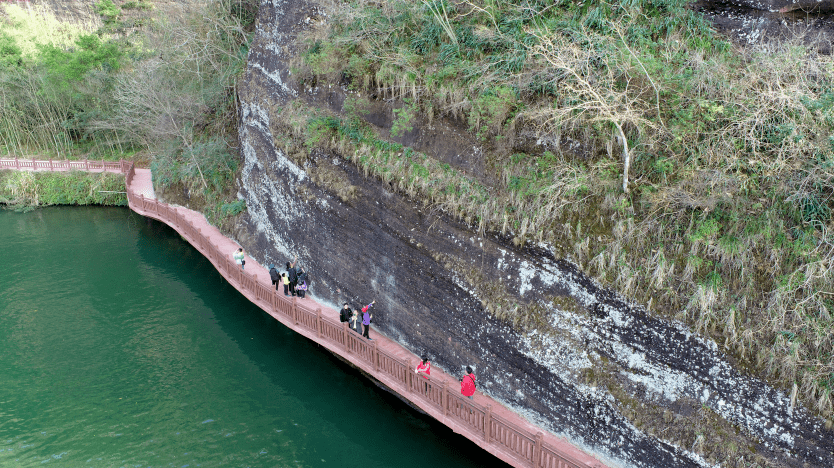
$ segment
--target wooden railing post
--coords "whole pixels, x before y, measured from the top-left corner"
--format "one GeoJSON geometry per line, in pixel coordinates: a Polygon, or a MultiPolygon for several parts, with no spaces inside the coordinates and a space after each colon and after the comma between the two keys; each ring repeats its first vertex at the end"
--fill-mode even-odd
{"type": "Polygon", "coordinates": [[[405,362],[407,367],[406,372],[406,381],[405,383],[407,387],[408,392],[413,392],[414,382],[413,377],[415,376],[411,369],[415,368],[414,363],[409,357],[405,362]]]}
{"type": "Polygon", "coordinates": [[[348,326],[348,322],[342,322],[342,336],[343,334],[345,352],[349,354],[349,342],[348,344],[349,337],[348,326]]]}
{"type": "Polygon", "coordinates": [[[20,163],[18,158],[16,156],[15,160],[15,164],[16,170],[20,170],[20,163]]]}
{"type": "Polygon", "coordinates": [[[322,312],[320,307],[316,311],[317,316],[316,323],[317,331],[317,335],[320,339],[322,335],[321,331],[322,329],[322,318],[321,316],[322,312]]]}
{"type": "Polygon", "coordinates": [[[33,170],[34,173],[37,169],[36,160],[33,156],[32,160],[32,164],[33,170]]]}
{"type": "Polygon", "coordinates": [[[535,436],[535,444],[533,450],[533,467],[538,468],[540,465],[541,451],[543,435],[541,432],[537,432],[535,436]]]}
{"type": "Polygon", "coordinates": [[[280,300],[279,293],[276,289],[273,296],[272,305],[272,309],[273,313],[278,314],[278,305],[280,300]]]}
{"type": "Polygon", "coordinates": [[[292,303],[293,317],[295,325],[297,326],[299,322],[298,318],[297,297],[293,296],[292,299],[292,303]]]}
{"type": "Polygon", "coordinates": [[[379,359],[378,348],[378,344],[377,340],[373,340],[373,347],[372,355],[374,372],[378,372],[379,367],[378,363],[379,359]]]}
{"type": "Polygon", "coordinates": [[[89,171],[89,162],[87,158],[84,159],[84,164],[85,170],[89,171]]]}
{"type": "Polygon", "coordinates": [[[49,162],[50,171],[54,171],[53,162],[53,161],[50,157],[49,162]]]}
{"type": "Polygon", "coordinates": [[[487,443],[491,443],[491,429],[492,409],[492,405],[487,405],[484,418],[484,438],[487,443]]]}
{"type": "Polygon", "coordinates": [[[448,391],[447,384],[446,380],[442,380],[441,391],[441,404],[443,409],[443,413],[444,417],[447,416],[448,408],[448,391]]]}

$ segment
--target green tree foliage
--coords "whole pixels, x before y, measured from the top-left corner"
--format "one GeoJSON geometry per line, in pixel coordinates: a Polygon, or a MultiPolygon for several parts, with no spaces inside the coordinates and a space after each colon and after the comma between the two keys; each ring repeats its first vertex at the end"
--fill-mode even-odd
{"type": "MultiPolygon", "coordinates": [[[[37,153],[66,157],[74,152],[92,152],[91,157],[121,157],[124,150],[147,149],[153,156],[154,181],[161,192],[169,188],[188,191],[195,208],[202,209],[212,222],[237,214],[246,207],[235,201],[231,183],[239,166],[235,145],[235,81],[242,69],[247,52],[248,32],[257,11],[257,3],[251,0],[215,0],[207,3],[199,2],[175,16],[160,16],[131,40],[107,35],[108,27],[93,33],[76,34],[70,25],[56,26],[51,29],[73,31],[72,41],[39,41],[33,30],[44,27],[44,16],[15,11],[20,18],[21,30],[11,30],[8,24],[0,23],[0,134],[1,150],[27,156],[37,153]],[[32,54],[28,56],[16,47],[15,37],[30,38],[32,54]]],[[[96,2],[96,10],[108,22],[116,21],[122,11],[110,0],[96,2]]],[[[137,12],[151,11],[149,2],[139,1],[123,5],[137,12]]]]}
{"type": "Polygon", "coordinates": [[[22,50],[17,44],[14,38],[3,31],[0,31],[0,69],[20,67],[23,63],[22,50]]]}
{"type": "Polygon", "coordinates": [[[60,91],[66,92],[72,89],[74,85],[84,79],[87,74],[94,70],[98,70],[110,73],[118,71],[125,52],[119,45],[112,41],[103,41],[97,36],[92,34],[79,37],[72,49],[64,49],[51,45],[41,46],[40,54],[38,60],[43,67],[48,76],[50,85],[60,91]]]}
{"type": "Polygon", "coordinates": [[[103,19],[105,23],[114,23],[118,18],[121,13],[121,8],[114,4],[113,0],[101,0],[95,3],[95,10],[103,19]]]}

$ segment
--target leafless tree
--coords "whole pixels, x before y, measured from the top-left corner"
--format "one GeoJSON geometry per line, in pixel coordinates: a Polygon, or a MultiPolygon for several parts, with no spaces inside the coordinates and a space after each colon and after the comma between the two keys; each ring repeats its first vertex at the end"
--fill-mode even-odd
{"type": "MultiPolygon", "coordinates": [[[[645,99],[646,91],[645,81],[618,72],[612,61],[618,52],[617,47],[585,47],[559,34],[545,34],[537,37],[537,43],[530,48],[531,56],[545,62],[550,71],[553,83],[558,86],[561,97],[552,107],[537,110],[533,116],[543,127],[560,125],[565,123],[590,124],[597,122],[607,123],[615,127],[617,142],[622,146],[623,168],[623,191],[628,192],[629,171],[631,156],[626,130],[629,125],[639,131],[649,128],[656,128],[656,124],[646,117],[653,105],[645,99]]],[[[591,35],[585,32],[587,42],[593,42],[591,35]]]]}

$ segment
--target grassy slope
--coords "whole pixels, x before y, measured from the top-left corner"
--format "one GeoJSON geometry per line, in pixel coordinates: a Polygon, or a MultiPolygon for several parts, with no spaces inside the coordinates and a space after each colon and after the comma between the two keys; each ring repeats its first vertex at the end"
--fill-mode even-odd
{"type": "Polygon", "coordinates": [[[329,146],[341,150],[368,173],[395,184],[401,192],[424,197],[479,228],[513,234],[517,243],[545,240],[598,278],[660,314],[680,319],[714,339],[743,364],[771,378],[825,418],[833,415],[834,365],[831,316],[834,311],[834,226],[831,215],[834,186],[834,60],[788,43],[765,50],[738,50],[711,31],[708,24],[680,2],[635,0],[617,3],[524,1],[420,2],[395,0],[382,3],[358,0],[344,3],[331,12],[328,26],[311,34],[297,71],[310,86],[337,83],[345,76],[356,93],[348,98],[344,120],[299,107],[287,122],[306,148],[329,146]],[[432,158],[380,139],[360,118],[366,89],[403,103],[391,131],[407,129],[418,112],[428,117],[447,116],[466,124],[487,150],[498,185],[487,186],[432,158]],[[521,128],[586,145],[583,154],[561,151],[526,154],[515,151],[512,143],[521,128]],[[627,148],[631,173],[623,192],[623,149],[627,148]]]}

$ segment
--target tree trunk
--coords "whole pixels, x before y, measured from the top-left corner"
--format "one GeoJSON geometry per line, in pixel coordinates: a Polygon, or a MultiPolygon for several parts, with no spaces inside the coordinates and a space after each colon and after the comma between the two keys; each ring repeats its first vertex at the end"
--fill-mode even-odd
{"type": "Polygon", "coordinates": [[[630,153],[627,140],[621,125],[619,123],[615,123],[615,125],[620,134],[618,138],[621,140],[623,151],[624,168],[623,175],[623,192],[628,194],[628,183],[630,163],[630,153]]]}

